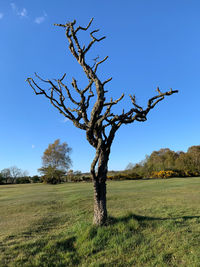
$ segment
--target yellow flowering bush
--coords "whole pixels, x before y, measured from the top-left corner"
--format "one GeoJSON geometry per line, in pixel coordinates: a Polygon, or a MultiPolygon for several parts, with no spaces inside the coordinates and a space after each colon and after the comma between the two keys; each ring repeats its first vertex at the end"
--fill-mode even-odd
{"type": "Polygon", "coordinates": [[[177,177],[177,173],[176,172],[171,170],[165,171],[161,170],[163,171],[156,171],[152,172],[151,176],[149,177],[152,178],[164,178],[177,177]]]}

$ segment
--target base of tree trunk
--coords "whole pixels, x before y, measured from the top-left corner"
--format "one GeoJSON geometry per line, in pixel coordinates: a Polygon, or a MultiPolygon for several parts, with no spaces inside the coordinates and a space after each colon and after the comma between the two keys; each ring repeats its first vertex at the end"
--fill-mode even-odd
{"type": "Polygon", "coordinates": [[[107,220],[107,210],[105,208],[104,209],[100,203],[100,207],[98,204],[98,208],[96,205],[94,208],[94,213],[93,224],[96,225],[100,226],[105,224],[107,220]]]}

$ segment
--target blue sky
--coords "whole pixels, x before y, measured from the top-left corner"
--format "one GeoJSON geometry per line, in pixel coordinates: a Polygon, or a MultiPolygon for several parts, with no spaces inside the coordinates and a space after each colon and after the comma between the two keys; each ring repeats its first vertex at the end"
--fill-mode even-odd
{"type": "Polygon", "coordinates": [[[178,89],[180,93],[168,97],[149,113],[148,121],[121,127],[117,134],[112,147],[109,164],[109,170],[120,170],[125,168],[129,162],[135,163],[143,159],[154,150],[167,147],[176,151],[182,150],[186,151],[190,145],[200,145],[200,104],[200,2],[196,0],[132,0],[116,1],[76,0],[72,1],[64,0],[55,1],[23,0],[10,1],[6,0],[0,0],[0,31],[1,35],[0,48],[0,123],[1,127],[0,138],[0,170],[14,165],[24,170],[28,170],[29,174],[33,175],[41,165],[41,157],[48,144],[54,142],[58,137],[63,142],[67,142],[72,149],[73,170],[89,171],[91,162],[94,156],[94,150],[87,142],[85,138],[85,132],[74,127],[72,123],[65,120],[50,104],[43,96],[36,96],[25,81],[27,77],[32,77],[35,72],[48,79],[59,78],[63,73],[67,73],[65,82],[70,84],[73,76],[81,83],[82,75],[80,68],[68,50],[65,34],[63,29],[53,26],[54,23],[64,23],[76,19],[78,24],[85,26],[93,16],[92,29],[99,28],[102,35],[106,35],[106,39],[95,46],[93,53],[88,55],[88,62],[92,63],[92,59],[97,55],[102,57],[109,56],[109,60],[100,67],[99,76],[106,79],[112,75],[113,79],[107,86],[110,95],[117,99],[124,91],[125,97],[118,109],[130,107],[129,93],[135,94],[138,104],[145,106],[148,99],[154,95],[157,86],[164,91],[170,88],[178,89]]]}

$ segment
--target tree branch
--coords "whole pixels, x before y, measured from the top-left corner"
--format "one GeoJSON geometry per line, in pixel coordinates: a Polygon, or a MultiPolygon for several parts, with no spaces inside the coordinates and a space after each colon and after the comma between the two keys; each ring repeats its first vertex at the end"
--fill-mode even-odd
{"type": "Polygon", "coordinates": [[[112,79],[112,77],[108,79],[103,82],[103,86],[107,83],[111,81],[112,79]]]}
{"type": "Polygon", "coordinates": [[[96,63],[94,71],[96,73],[98,66],[104,62],[108,59],[108,57],[107,55],[104,59],[96,63]]]}
{"type": "Polygon", "coordinates": [[[102,140],[100,140],[96,149],[96,152],[94,160],[92,161],[91,168],[90,170],[93,177],[96,178],[96,175],[95,168],[98,161],[101,150],[100,149],[102,145],[102,140]]]}
{"type": "Polygon", "coordinates": [[[102,37],[98,39],[99,38],[94,37],[94,35],[92,35],[100,30],[98,29],[96,30],[95,30],[90,33],[90,38],[91,36],[92,40],[84,51],[84,56],[86,54],[95,42],[99,42],[106,38],[105,36],[102,37]]]}
{"type": "Polygon", "coordinates": [[[88,27],[83,28],[85,27],[78,26],[76,30],[75,29],[75,34],[80,30],[87,31],[87,30],[90,26],[93,21],[94,17],[93,19],[92,17],[88,25],[86,26],[88,27]]]}
{"type": "MultiPolygon", "coordinates": [[[[27,81],[31,87],[34,91],[36,95],[42,94],[43,95],[48,99],[49,99],[51,103],[55,108],[59,110],[59,112],[65,116],[67,118],[73,121],[76,127],[86,130],[87,126],[88,125],[80,123],[80,119],[83,118],[80,116],[80,112],[79,110],[67,108],[64,103],[65,98],[62,92],[62,90],[61,88],[57,88],[50,80],[45,80],[40,77],[37,74],[36,77],[40,79],[42,81],[51,85],[53,85],[51,88],[50,95],[35,82],[34,79],[30,78],[27,78],[27,81]],[[59,102],[54,96],[54,92],[57,92],[59,96],[59,102]],[[77,112],[78,115],[77,118],[72,114],[72,110],[77,112]],[[37,90],[38,88],[38,92],[37,90]]],[[[65,85],[60,81],[63,80],[63,77],[60,79],[62,80],[58,80],[58,84],[61,85],[65,85]]],[[[73,100],[72,96],[71,98],[69,97],[72,102],[74,103],[76,102],[71,100],[73,100]]],[[[70,92],[69,95],[70,96],[71,96],[70,92]]]]}
{"type": "Polygon", "coordinates": [[[146,116],[149,112],[152,109],[161,101],[163,100],[165,96],[168,96],[178,92],[178,90],[174,90],[170,89],[171,90],[164,93],[161,93],[160,89],[159,92],[159,94],[153,97],[148,100],[147,108],[145,109],[144,109],[136,103],[135,96],[130,96],[132,103],[134,106],[134,108],[131,108],[128,112],[124,113],[124,111],[119,115],[109,114],[110,120],[107,116],[105,119],[107,123],[102,126],[105,128],[111,125],[115,125],[116,124],[120,126],[123,124],[126,124],[134,122],[135,120],[138,121],[142,121],[142,122],[147,120],[146,116]]]}

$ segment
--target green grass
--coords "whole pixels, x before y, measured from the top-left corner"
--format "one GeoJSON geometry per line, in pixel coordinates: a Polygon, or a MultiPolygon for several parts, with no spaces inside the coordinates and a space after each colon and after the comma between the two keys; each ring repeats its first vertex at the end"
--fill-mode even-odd
{"type": "Polygon", "coordinates": [[[160,180],[132,181],[108,182],[107,199],[108,199],[109,225],[102,227],[92,227],[93,200],[92,183],[70,183],[58,185],[28,184],[24,185],[0,185],[0,267],[13,266],[50,266],[129,266],[185,266],[193,267],[200,266],[200,178],[192,178],[160,180]]]}

